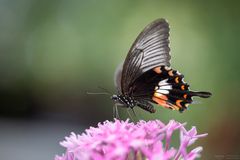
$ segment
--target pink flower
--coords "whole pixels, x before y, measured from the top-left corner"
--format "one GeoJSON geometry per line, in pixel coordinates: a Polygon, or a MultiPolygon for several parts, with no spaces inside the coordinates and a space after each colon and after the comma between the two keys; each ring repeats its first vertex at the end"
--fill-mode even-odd
{"type": "Polygon", "coordinates": [[[192,160],[200,157],[200,152],[202,151],[202,147],[198,147],[188,152],[187,153],[187,148],[195,142],[198,138],[206,136],[207,134],[198,135],[195,127],[188,131],[184,128],[184,124],[172,120],[166,125],[159,120],[147,121],[140,121],[135,124],[128,120],[122,121],[115,119],[114,122],[108,121],[103,122],[98,124],[98,128],[91,127],[79,136],[73,133],[62,142],[59,143],[66,148],[66,153],[61,156],[56,156],[54,160],[131,160],[135,159],[140,160],[140,159],[157,160],[179,159],[182,158],[192,160]],[[170,143],[173,133],[178,130],[180,131],[180,145],[177,149],[170,146],[170,143]]]}

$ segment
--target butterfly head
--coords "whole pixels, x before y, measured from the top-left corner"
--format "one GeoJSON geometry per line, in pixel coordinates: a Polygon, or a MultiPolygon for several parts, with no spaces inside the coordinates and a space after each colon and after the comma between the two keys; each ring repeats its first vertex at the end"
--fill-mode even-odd
{"type": "Polygon", "coordinates": [[[123,105],[124,103],[122,99],[122,96],[120,95],[115,95],[115,94],[111,96],[111,98],[114,102],[114,103],[119,105],[123,105]]]}
{"type": "Polygon", "coordinates": [[[113,95],[112,94],[111,99],[116,102],[119,101],[119,96],[117,95],[113,95]]]}

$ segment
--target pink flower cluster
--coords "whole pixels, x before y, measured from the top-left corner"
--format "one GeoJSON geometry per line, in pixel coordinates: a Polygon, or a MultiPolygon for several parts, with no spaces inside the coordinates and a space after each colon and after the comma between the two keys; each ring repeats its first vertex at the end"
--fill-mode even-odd
{"type": "Polygon", "coordinates": [[[86,132],[79,135],[72,133],[70,137],[66,137],[64,141],[59,143],[64,147],[66,147],[66,153],[61,156],[56,156],[54,160],[141,160],[145,159],[152,160],[161,160],[176,159],[193,160],[199,157],[202,150],[200,146],[190,151],[187,151],[187,148],[195,142],[198,138],[206,136],[208,134],[203,134],[197,135],[196,127],[192,127],[188,132],[184,127],[184,124],[171,120],[166,125],[159,120],[147,121],[140,121],[135,124],[126,120],[127,121],[122,121],[115,119],[115,122],[107,121],[98,124],[97,128],[91,127],[86,132]],[[180,131],[180,144],[178,148],[171,147],[170,144],[172,138],[172,134],[177,131],[180,131]]]}

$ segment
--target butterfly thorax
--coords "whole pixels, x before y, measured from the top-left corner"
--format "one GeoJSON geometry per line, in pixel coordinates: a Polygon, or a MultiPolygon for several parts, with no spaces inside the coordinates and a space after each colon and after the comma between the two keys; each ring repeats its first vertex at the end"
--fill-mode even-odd
{"type": "Polygon", "coordinates": [[[114,102],[127,107],[134,108],[132,107],[136,106],[136,102],[132,97],[125,95],[113,95],[111,98],[114,102]]]}

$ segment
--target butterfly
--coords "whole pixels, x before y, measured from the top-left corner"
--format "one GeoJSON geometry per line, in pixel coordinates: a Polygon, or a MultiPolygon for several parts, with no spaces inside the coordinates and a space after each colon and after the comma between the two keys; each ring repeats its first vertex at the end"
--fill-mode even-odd
{"type": "Polygon", "coordinates": [[[166,108],[182,112],[187,109],[189,104],[193,103],[192,97],[195,96],[206,98],[211,96],[211,92],[198,92],[189,90],[189,85],[184,80],[183,74],[171,68],[170,63],[171,55],[170,57],[169,38],[169,23],[164,19],[157,19],[145,27],[143,31],[138,36],[131,47],[123,64],[118,67],[115,73],[115,86],[117,89],[117,95],[112,95],[111,99],[115,102],[115,107],[120,106],[133,109],[136,105],[137,106],[151,113],[155,112],[154,104],[156,104],[166,108]]]}

